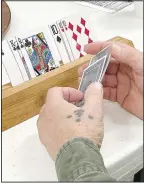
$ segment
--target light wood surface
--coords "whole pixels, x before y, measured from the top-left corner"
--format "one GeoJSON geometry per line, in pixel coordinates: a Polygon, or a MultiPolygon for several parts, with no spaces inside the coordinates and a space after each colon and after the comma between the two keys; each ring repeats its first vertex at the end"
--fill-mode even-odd
{"type": "MultiPolygon", "coordinates": [[[[68,86],[76,88],[78,87],[78,75],[77,71],[79,66],[89,61],[92,57],[92,55],[87,55],[75,61],[65,65],[57,69],[38,77],[24,83],[15,87],[13,87],[9,84],[5,86],[3,86],[2,93],[2,131],[3,131],[12,127],[38,114],[41,107],[44,104],[47,91],[51,88],[55,86],[68,86]]],[[[111,40],[116,41],[118,41],[123,42],[130,45],[130,46],[134,46],[132,42],[132,41],[125,39],[121,37],[116,37],[111,40]]]]}

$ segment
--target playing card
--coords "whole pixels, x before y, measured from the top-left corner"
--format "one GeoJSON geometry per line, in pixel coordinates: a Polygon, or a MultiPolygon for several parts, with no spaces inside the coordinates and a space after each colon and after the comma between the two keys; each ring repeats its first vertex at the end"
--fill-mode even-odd
{"type": "Polygon", "coordinates": [[[89,17],[77,15],[75,15],[61,19],[62,24],[63,24],[66,35],[73,53],[74,57],[74,59],[77,59],[85,55],[87,54],[82,50],[84,50],[84,46],[89,43],[92,43],[94,38],[92,34],[91,33],[92,28],[91,21],[90,22],[89,17]]]}
{"type": "Polygon", "coordinates": [[[106,56],[106,58],[103,69],[102,70],[100,78],[100,83],[101,81],[102,80],[106,70],[109,63],[111,54],[110,53],[110,46],[108,46],[102,50],[91,59],[89,63],[89,66],[96,62],[98,62],[102,57],[106,56]]]}
{"type": "Polygon", "coordinates": [[[30,59],[29,59],[27,54],[23,43],[21,38],[19,38],[15,37],[15,39],[17,42],[19,48],[18,52],[22,61],[25,71],[29,80],[32,79],[32,75],[31,77],[32,74],[34,78],[35,77],[34,72],[32,69],[32,65],[30,61],[30,59]],[[23,54],[24,52],[24,56],[23,54]]]}
{"type": "Polygon", "coordinates": [[[48,45],[54,60],[56,67],[60,67],[60,64],[61,60],[62,60],[57,47],[55,43],[54,39],[50,31],[49,27],[45,27],[47,28],[43,28],[42,31],[45,37],[46,41],[48,45]]]}
{"type": "Polygon", "coordinates": [[[6,70],[2,62],[2,86],[7,84],[10,83],[10,80],[6,70]]]}
{"type": "Polygon", "coordinates": [[[58,49],[59,53],[61,57],[61,59],[64,65],[65,64],[70,62],[70,60],[69,56],[65,48],[65,46],[60,33],[58,27],[56,23],[52,24],[48,26],[54,39],[56,45],[58,49]]]}
{"type": "MultiPolygon", "coordinates": [[[[83,91],[81,92],[85,92],[85,91],[91,83],[95,82],[99,82],[101,81],[101,77],[104,65],[106,60],[106,56],[104,56],[98,60],[84,70],[80,84],[78,90],[83,91]]],[[[83,106],[85,101],[83,100],[80,101],[75,103],[76,106],[79,107],[83,106]]],[[[93,59],[94,61],[94,58],[93,59]]]]}
{"type": "Polygon", "coordinates": [[[65,29],[61,21],[62,20],[60,20],[56,22],[61,35],[62,40],[64,44],[66,50],[70,60],[73,61],[74,59],[74,57],[72,51],[70,47],[70,45],[67,38],[65,31],[65,29]]]}
{"type": "Polygon", "coordinates": [[[101,77],[102,71],[105,63],[106,57],[106,56],[103,57],[98,60],[100,61],[95,62],[84,70],[81,81],[79,86],[79,90],[83,92],[85,92],[85,91],[90,84],[94,82],[99,82],[99,81],[101,77]]]}
{"type": "Polygon", "coordinates": [[[27,32],[20,36],[23,38],[23,39],[31,36],[32,35],[37,35],[39,33],[43,33],[44,37],[44,41],[46,42],[48,46],[52,56],[55,63],[56,67],[59,67],[60,65],[61,60],[62,60],[61,58],[58,50],[53,37],[48,26],[42,26],[44,27],[36,28],[33,30],[31,30],[27,32]]]}
{"type": "Polygon", "coordinates": [[[7,73],[9,78],[12,85],[13,86],[19,85],[20,84],[24,82],[23,78],[18,65],[11,50],[7,41],[5,39],[2,43],[2,62],[5,69],[7,73]]]}
{"type": "Polygon", "coordinates": [[[50,50],[43,33],[41,32],[42,33],[35,34],[24,39],[23,38],[23,42],[25,46],[27,52],[33,67],[37,75],[41,75],[47,72],[56,68],[56,66],[50,50]]]}
{"type": "Polygon", "coordinates": [[[109,63],[110,62],[111,54],[109,51],[106,56],[106,58],[102,72],[101,76],[99,81],[101,82],[103,78],[109,63]]]}
{"type": "Polygon", "coordinates": [[[37,77],[36,76],[35,72],[32,66],[32,64],[29,57],[24,44],[21,38],[19,37],[15,37],[16,41],[17,41],[20,48],[21,54],[22,54],[22,58],[24,65],[26,71],[29,78],[30,79],[37,77]]]}
{"type": "Polygon", "coordinates": [[[110,46],[108,46],[106,47],[95,55],[90,61],[89,64],[90,66],[92,64],[101,58],[109,53],[110,53],[110,46]]]}
{"type": "MultiPolygon", "coordinates": [[[[90,60],[89,65],[84,71],[82,77],[81,82],[79,86],[79,90],[83,92],[86,90],[89,85],[93,82],[101,82],[105,73],[106,70],[109,63],[111,54],[110,53],[110,47],[108,46],[102,50],[90,60]]],[[[84,105],[84,100],[82,100],[76,103],[74,104],[78,107],[80,107],[84,105]]]]}
{"type": "Polygon", "coordinates": [[[18,65],[22,75],[24,81],[29,81],[27,80],[31,79],[29,71],[26,64],[23,56],[21,52],[20,47],[18,43],[15,38],[13,38],[8,41],[8,42],[12,52],[13,52],[13,54],[18,65]]]}

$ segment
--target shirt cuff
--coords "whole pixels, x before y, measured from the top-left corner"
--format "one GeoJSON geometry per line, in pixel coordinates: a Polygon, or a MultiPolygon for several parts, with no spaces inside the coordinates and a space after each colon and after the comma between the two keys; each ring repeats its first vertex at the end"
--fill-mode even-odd
{"type": "Polygon", "coordinates": [[[106,173],[107,175],[107,171],[104,165],[103,159],[100,153],[98,146],[96,145],[90,140],[86,138],[74,138],[73,140],[69,141],[65,144],[63,146],[59,151],[57,155],[56,161],[55,166],[56,164],[56,169],[59,182],[60,181],[74,181],[80,179],[78,178],[89,172],[96,172],[104,174],[106,173]]]}

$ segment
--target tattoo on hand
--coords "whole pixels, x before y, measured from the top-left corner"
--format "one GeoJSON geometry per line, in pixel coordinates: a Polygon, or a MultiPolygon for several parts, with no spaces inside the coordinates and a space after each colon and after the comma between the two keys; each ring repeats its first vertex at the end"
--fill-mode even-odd
{"type": "Polygon", "coordinates": [[[88,115],[88,118],[92,120],[93,119],[95,118],[91,115],[88,115]]]}
{"type": "Polygon", "coordinates": [[[83,115],[84,111],[83,109],[78,109],[74,111],[74,113],[77,117],[81,117],[83,115]]]}
{"type": "MultiPolygon", "coordinates": [[[[82,115],[84,114],[84,110],[80,108],[81,109],[78,109],[74,111],[74,116],[75,114],[76,120],[74,121],[78,122],[82,121],[81,120],[82,115]]],[[[91,115],[88,115],[88,119],[94,120],[93,119],[95,118],[91,115]]],[[[72,115],[69,115],[65,118],[70,118],[68,119],[72,118],[72,115]]]]}
{"type": "Polygon", "coordinates": [[[67,118],[72,118],[72,115],[68,115],[67,118]]]}
{"type": "Polygon", "coordinates": [[[77,117],[76,122],[80,122],[81,120],[82,119],[78,118],[77,117]]]}

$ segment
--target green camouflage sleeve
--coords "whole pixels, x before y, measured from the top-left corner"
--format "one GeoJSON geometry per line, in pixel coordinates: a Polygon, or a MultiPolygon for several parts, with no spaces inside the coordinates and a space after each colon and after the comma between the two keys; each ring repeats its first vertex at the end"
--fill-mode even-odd
{"type": "Polygon", "coordinates": [[[56,162],[56,170],[59,182],[60,181],[106,181],[104,182],[110,181],[108,182],[116,181],[116,179],[112,178],[108,173],[104,165],[103,159],[100,153],[98,146],[88,139],[84,138],[76,138],[72,140],[63,145],[63,147],[62,147],[57,155],[56,162]]]}

